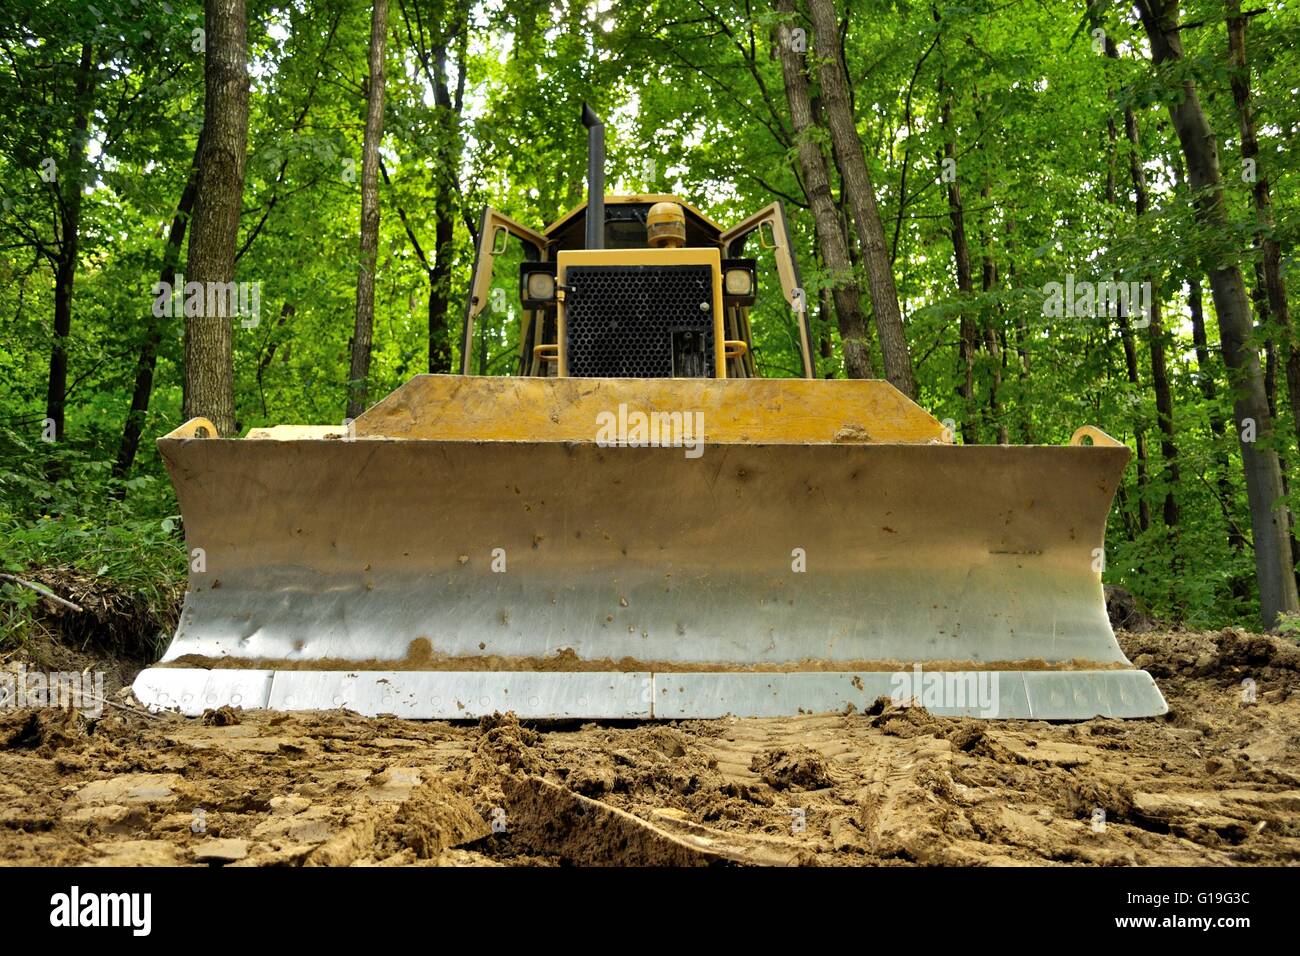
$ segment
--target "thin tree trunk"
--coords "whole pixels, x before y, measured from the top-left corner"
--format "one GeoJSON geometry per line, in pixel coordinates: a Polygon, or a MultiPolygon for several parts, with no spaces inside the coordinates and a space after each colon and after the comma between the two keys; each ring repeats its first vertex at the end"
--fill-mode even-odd
{"type": "MultiPolygon", "coordinates": [[[[1225,362],[1235,399],[1234,406],[1249,503],[1263,625],[1272,630],[1281,614],[1300,611],[1289,538],[1290,520],[1285,500],[1278,456],[1270,444],[1274,425],[1268,411],[1258,353],[1248,345],[1252,330],[1249,302],[1239,267],[1216,260],[1207,264],[1225,362]]],[[[1168,102],[1168,110],[1187,162],[1189,184],[1195,194],[1195,213],[1203,226],[1226,235],[1232,230],[1222,190],[1216,145],[1192,79],[1185,78],[1179,98],[1168,102]]],[[[1156,68],[1181,61],[1183,54],[1174,0],[1139,0],[1138,7],[1156,68]]]]}
{"type": "Polygon", "coordinates": [[[362,204],[354,332],[351,345],[351,359],[346,417],[355,419],[365,410],[372,343],[374,310],[374,275],[376,266],[378,233],[380,215],[378,193],[378,146],[382,135],[385,83],[384,65],[388,0],[375,0],[372,13],[368,60],[367,111],[364,134],[361,184],[362,204]]]}
{"type": "Polygon", "coordinates": [[[856,229],[868,279],[868,286],[887,379],[908,397],[917,398],[916,384],[896,289],[889,252],[862,143],[857,130],[851,103],[849,83],[841,55],[834,0],[808,0],[814,31],[814,47],[819,60],[821,89],[836,162],[842,178],[844,192],[856,229]]]}
{"type": "MultiPolygon", "coordinates": [[[[975,444],[980,441],[975,420],[975,390],[974,377],[975,355],[978,344],[978,331],[975,321],[968,315],[969,301],[963,303],[959,328],[958,363],[959,393],[964,405],[960,427],[964,444],[975,444]]],[[[962,299],[969,300],[974,290],[971,260],[965,230],[963,201],[958,180],[954,174],[946,189],[951,225],[950,234],[954,252],[958,290],[962,299]]],[[[944,145],[939,167],[947,165],[952,168],[956,161],[956,138],[952,115],[952,95],[941,75],[939,83],[939,94],[941,98],[941,126],[944,136],[944,145]]]]}
{"type": "Polygon", "coordinates": [[[75,85],[75,112],[66,169],[58,170],[52,188],[58,200],[61,238],[55,266],[54,339],[51,351],[47,391],[46,416],[53,424],[53,434],[57,441],[64,436],[68,362],[67,342],[71,329],[73,287],[77,271],[85,155],[96,80],[93,47],[83,42],[75,85]]]}
{"type": "MultiPolygon", "coordinates": [[[[1009,432],[1003,417],[1000,398],[1003,376],[1003,353],[998,323],[999,316],[996,307],[986,307],[988,311],[984,327],[984,347],[990,357],[991,378],[988,400],[989,413],[994,427],[997,444],[1009,444],[1009,432]]],[[[981,225],[982,265],[982,290],[986,295],[992,292],[998,284],[998,271],[996,262],[989,252],[988,238],[981,225]]],[[[980,194],[986,202],[991,200],[991,190],[986,182],[980,194]]]]}
{"type": "MultiPolygon", "coordinates": [[[[993,303],[991,294],[1000,281],[999,271],[990,236],[986,227],[987,211],[993,208],[992,192],[984,140],[977,145],[980,155],[984,157],[982,181],[980,192],[983,208],[977,215],[979,241],[981,253],[981,289],[984,295],[980,319],[981,344],[988,355],[990,376],[988,400],[988,412],[996,443],[1009,444],[1009,430],[1003,418],[1002,393],[1005,365],[1005,330],[1001,306],[993,303]]],[[[973,110],[977,127],[984,128],[979,92],[976,88],[973,93],[973,110]]]]}
{"type": "MultiPolygon", "coordinates": [[[[1022,413],[1021,420],[1022,441],[1031,445],[1034,441],[1034,431],[1028,399],[1031,368],[1031,358],[1029,348],[1030,331],[1027,318],[1019,309],[1020,314],[1016,320],[1015,340],[1018,364],[1017,379],[1022,413]]],[[[1014,272],[1012,281],[1014,286],[1014,272]]]]}
{"type": "MultiPolygon", "coordinates": [[[[1019,405],[1021,439],[1023,443],[1034,444],[1034,430],[1032,422],[1032,411],[1029,399],[1029,380],[1031,371],[1030,334],[1027,313],[1022,309],[1016,309],[1014,336],[1016,357],[1016,381],[1017,401],[1019,405]]],[[[1014,230],[1014,221],[1009,221],[1007,246],[1008,258],[1008,284],[1013,290],[1017,285],[1017,272],[1015,262],[1015,245],[1010,237],[1014,230]]]]}
{"type": "MultiPolygon", "coordinates": [[[[1150,280],[1151,291],[1150,312],[1148,319],[1148,337],[1152,375],[1152,383],[1157,405],[1158,426],[1161,432],[1161,453],[1164,465],[1166,490],[1162,515],[1165,525],[1171,529],[1179,524],[1179,510],[1174,490],[1179,486],[1180,477],[1174,429],[1172,399],[1168,376],[1165,335],[1163,325],[1161,301],[1157,279],[1153,276],[1150,280]]],[[[1146,180],[1141,161],[1140,138],[1136,117],[1131,107],[1125,107],[1125,126],[1129,147],[1129,171],[1135,194],[1135,213],[1140,221],[1149,211],[1149,197],[1146,180]]],[[[1115,48],[1109,37],[1106,42],[1108,53],[1115,48]]]]}
{"type": "MultiPolygon", "coordinates": [[[[456,197],[459,193],[459,167],[463,150],[459,127],[464,101],[468,39],[468,7],[463,1],[453,13],[450,26],[444,30],[438,23],[427,23],[418,4],[401,7],[408,38],[434,94],[435,121],[439,134],[437,165],[435,169],[435,225],[432,263],[426,258],[403,211],[399,210],[408,234],[426,270],[429,286],[427,309],[428,337],[428,372],[448,373],[452,370],[454,337],[450,312],[451,275],[454,263],[454,229],[456,214],[456,197]],[[456,40],[457,79],[454,94],[450,88],[447,75],[448,41],[453,35],[456,40]]],[[[525,18],[527,30],[535,28],[534,18],[525,18]]]]}
{"type": "MultiPolygon", "coordinates": [[[[1206,328],[1201,274],[1195,263],[1190,261],[1185,264],[1189,274],[1187,284],[1189,308],[1197,366],[1196,382],[1207,405],[1208,420],[1213,440],[1213,455],[1216,467],[1215,482],[1216,495],[1225,518],[1227,538],[1230,549],[1237,553],[1244,553],[1247,542],[1239,524],[1232,516],[1234,492],[1231,478],[1232,468],[1226,443],[1227,427],[1219,408],[1217,380],[1218,366],[1212,359],[1206,328]]],[[[1183,160],[1180,153],[1175,152],[1169,156],[1178,189],[1187,191],[1190,206],[1191,194],[1187,186],[1183,160]]],[[[1251,592],[1250,580],[1234,575],[1229,580],[1230,592],[1240,601],[1248,600],[1251,592]]]]}
{"type": "MultiPolygon", "coordinates": [[[[1116,490],[1116,500],[1125,535],[1128,541],[1135,543],[1141,531],[1135,519],[1131,502],[1131,492],[1124,475],[1116,490]]],[[[1109,359],[1109,338],[1103,333],[1101,337],[1103,341],[1103,354],[1102,373],[1105,379],[1100,389],[1115,390],[1114,380],[1115,372],[1113,364],[1109,359]]],[[[1085,330],[1083,341],[1083,364],[1086,368],[1090,363],[1089,355],[1093,351],[1092,344],[1095,332],[1091,326],[1085,330]]],[[[1096,392],[1091,392],[1087,394],[1092,400],[1092,405],[1095,409],[1100,404],[1096,392]]]]}
{"type": "Polygon", "coordinates": [[[1161,454],[1164,466],[1166,489],[1163,504],[1162,515],[1165,526],[1173,529],[1179,524],[1180,514],[1175,492],[1179,486],[1180,474],[1173,421],[1172,399],[1167,367],[1166,348],[1161,304],[1153,282],[1148,331],[1153,390],[1156,398],[1158,424],[1161,434],[1161,454]]]}
{"type": "Polygon", "coordinates": [[[278,347],[278,342],[275,335],[296,312],[296,307],[291,303],[286,302],[282,307],[280,315],[267,337],[266,344],[257,366],[256,377],[263,419],[269,418],[269,414],[264,391],[264,374],[273,360],[278,347]]]}
{"type": "MultiPolygon", "coordinates": [[[[1132,425],[1135,439],[1138,518],[1140,531],[1145,532],[1151,527],[1151,512],[1149,496],[1149,452],[1140,411],[1134,406],[1132,425]]],[[[1125,360],[1126,376],[1135,397],[1141,390],[1139,364],[1131,320],[1126,303],[1121,299],[1117,304],[1116,316],[1125,360]]],[[[1120,207],[1116,171],[1118,152],[1118,133],[1114,118],[1107,116],[1107,169],[1105,191],[1107,204],[1120,207]]],[[[1105,41],[1105,53],[1113,59],[1119,59],[1118,50],[1108,36],[1105,41]]],[[[1116,282],[1122,281],[1121,275],[1115,273],[1116,282]]],[[[1113,97],[1113,90],[1108,90],[1108,97],[1113,97]]]]}
{"type": "Polygon", "coordinates": [[[439,47],[435,60],[437,81],[434,85],[435,103],[438,109],[442,153],[440,163],[442,173],[435,205],[435,243],[433,268],[430,273],[429,316],[429,373],[448,373],[452,370],[453,348],[452,320],[449,312],[454,249],[455,197],[459,190],[459,167],[462,152],[459,127],[465,86],[468,26],[463,17],[457,24],[457,87],[454,97],[449,88],[446,73],[446,47],[439,47]]]}
{"type": "MultiPolygon", "coordinates": [[[[1197,361],[1197,383],[1207,406],[1210,429],[1213,437],[1217,495],[1225,508],[1229,508],[1233,497],[1229,457],[1225,452],[1226,425],[1218,409],[1218,394],[1215,368],[1211,361],[1205,324],[1200,274],[1193,274],[1188,283],[1188,300],[1192,326],[1194,347],[1197,361]]],[[[1227,524],[1227,538],[1230,549],[1239,554],[1245,550],[1246,540],[1236,522],[1229,520],[1227,524]]],[[[1230,587],[1235,597],[1244,598],[1249,590],[1243,581],[1235,577],[1230,580],[1230,587]]]]}
{"type": "MultiPolygon", "coordinates": [[[[823,287],[819,292],[819,314],[822,324],[818,345],[818,354],[820,359],[828,364],[833,358],[833,342],[829,329],[834,320],[834,310],[831,294],[828,288],[823,287]]],[[[829,364],[825,373],[825,378],[834,378],[834,373],[829,364]]]]}
{"type": "Polygon", "coordinates": [[[1285,362],[1288,399],[1292,412],[1297,441],[1300,441],[1300,349],[1291,320],[1286,287],[1280,266],[1280,246],[1275,238],[1269,179],[1266,170],[1259,169],[1259,147],[1251,98],[1250,74],[1245,53],[1246,18],[1241,15],[1240,0],[1226,0],[1230,79],[1240,129],[1242,158],[1255,164],[1253,195],[1257,222],[1255,240],[1262,254],[1261,264],[1269,313],[1281,337],[1280,343],[1285,362]]]}
{"type": "MultiPolygon", "coordinates": [[[[214,283],[232,283],[245,175],[248,122],[248,87],[245,0],[205,0],[205,88],[204,131],[187,257],[187,282],[197,282],[202,290],[211,290],[214,283]]],[[[184,416],[208,418],[222,436],[236,431],[232,355],[233,318],[219,308],[212,310],[224,314],[208,315],[210,300],[222,298],[204,293],[200,315],[186,315],[184,416]]]]}
{"type": "MultiPolygon", "coordinates": [[[[859,287],[850,260],[847,241],[832,196],[827,161],[815,133],[811,99],[802,55],[794,50],[789,25],[784,23],[778,26],[777,40],[787,98],[796,139],[798,160],[803,173],[804,187],[813,213],[818,241],[824,262],[834,282],[832,296],[835,303],[846,374],[849,378],[870,378],[874,375],[859,287]]],[[[795,12],[795,0],[777,0],[775,10],[788,17],[795,12]]]]}
{"type": "MultiPolygon", "coordinates": [[[[1151,526],[1151,512],[1148,494],[1149,482],[1149,454],[1145,434],[1138,414],[1135,409],[1133,426],[1135,439],[1139,514],[1139,526],[1144,533],[1151,526]]],[[[1120,329],[1125,361],[1127,379],[1136,394],[1140,389],[1139,367],[1134,336],[1127,311],[1121,302],[1117,318],[1120,329]]]]}
{"type": "MultiPolygon", "coordinates": [[[[122,478],[128,474],[133,464],[147,419],[158,352],[163,336],[165,320],[152,314],[152,309],[146,321],[145,339],[137,359],[133,394],[112,472],[115,477],[122,478]]],[[[159,282],[170,286],[176,279],[177,269],[197,190],[199,164],[203,147],[203,136],[200,132],[193,161],[169,231],[159,275],[159,282]]]]}
{"type": "Polygon", "coordinates": [[[435,264],[429,273],[428,320],[428,372],[433,373],[450,373],[452,369],[452,339],[449,313],[454,231],[454,219],[450,201],[441,196],[436,200],[435,243],[435,264]]]}

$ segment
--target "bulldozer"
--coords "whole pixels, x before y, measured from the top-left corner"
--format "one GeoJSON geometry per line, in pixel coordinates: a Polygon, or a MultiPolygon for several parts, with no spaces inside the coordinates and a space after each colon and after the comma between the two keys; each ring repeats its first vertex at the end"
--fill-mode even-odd
{"type": "Polygon", "coordinates": [[[194,418],[157,441],[178,496],[192,568],[171,647],[132,687],[144,705],[194,715],[219,706],[289,710],[333,709],[425,719],[472,719],[508,710],[525,719],[665,720],[868,710],[883,696],[948,715],[1059,720],[1160,715],[1168,708],[1152,678],[1125,659],[1107,619],[1101,579],[1106,520],[1130,450],[1095,427],[1081,427],[1065,446],[958,445],[946,427],[884,380],[818,379],[806,303],[785,212],[777,202],[726,229],[677,195],[605,195],[603,122],[588,106],[588,200],[539,232],[490,209],[483,213],[465,311],[460,373],[418,375],[344,425],[255,427],[242,439],[219,436],[210,422],[194,418]],[[760,376],[750,322],[763,258],[802,356],[802,378],[760,376]],[[483,375],[482,321],[517,269],[519,318],[510,374],[483,375]]]}

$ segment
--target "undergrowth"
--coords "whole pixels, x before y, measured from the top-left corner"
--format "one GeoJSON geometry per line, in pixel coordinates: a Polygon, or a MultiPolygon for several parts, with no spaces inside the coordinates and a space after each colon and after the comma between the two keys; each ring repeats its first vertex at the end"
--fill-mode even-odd
{"type": "Polygon", "coordinates": [[[112,477],[112,464],[75,445],[27,441],[7,428],[0,431],[0,571],[44,586],[84,608],[78,613],[52,603],[28,586],[10,579],[0,579],[0,652],[10,652],[37,634],[54,629],[77,644],[93,642],[116,652],[148,657],[156,650],[158,632],[169,628],[184,579],[186,566],[184,542],[171,485],[162,475],[141,474],[122,480],[112,477]]]}

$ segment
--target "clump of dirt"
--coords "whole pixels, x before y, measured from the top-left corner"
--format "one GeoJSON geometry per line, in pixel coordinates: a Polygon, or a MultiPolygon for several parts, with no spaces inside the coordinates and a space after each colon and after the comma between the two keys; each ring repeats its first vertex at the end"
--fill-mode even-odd
{"type": "Polygon", "coordinates": [[[241,720],[237,711],[227,704],[215,709],[205,709],[201,719],[205,726],[219,727],[240,725],[241,720]]]}
{"type": "Polygon", "coordinates": [[[1234,627],[1217,632],[1173,632],[1121,633],[1121,646],[1136,666],[1147,671],[1157,678],[1188,678],[1205,679],[1221,684],[1238,684],[1248,677],[1258,682],[1278,682],[1289,690],[1300,684],[1300,647],[1276,636],[1249,633],[1234,627]]]}
{"type": "Polygon", "coordinates": [[[818,752],[806,746],[797,746],[772,748],[755,755],[750,763],[750,770],[756,773],[770,786],[778,790],[819,790],[832,786],[834,782],[826,759],[818,752]]]}
{"type": "Polygon", "coordinates": [[[895,706],[894,699],[886,695],[881,695],[876,698],[873,703],[863,710],[863,716],[870,717],[878,716],[895,706]]]}
{"type": "Polygon", "coordinates": [[[378,843],[390,842],[412,851],[416,859],[425,860],[437,858],[445,849],[462,845],[487,836],[492,828],[477,811],[468,797],[450,789],[444,783],[426,782],[414,789],[400,807],[378,843]]]}
{"type": "Polygon", "coordinates": [[[1110,822],[1129,821],[1133,815],[1133,795],[1128,786],[1121,782],[1110,782],[1088,777],[1084,777],[1071,780],[1063,789],[1063,802],[1066,810],[1077,817],[1087,819],[1094,817],[1100,810],[1104,815],[1104,819],[1110,822]]]}
{"type": "Polygon", "coordinates": [[[498,712],[480,719],[471,757],[468,762],[470,784],[477,796],[475,807],[481,814],[488,815],[498,810],[505,803],[501,784],[505,778],[513,774],[545,774],[550,768],[550,764],[538,751],[540,737],[537,732],[520,724],[515,714],[511,712],[503,714],[498,712]]]}
{"type": "Polygon", "coordinates": [[[998,742],[987,731],[987,725],[972,719],[964,719],[944,735],[955,750],[983,757],[1003,763],[1011,763],[1024,762],[1024,759],[998,742]]]}
{"type": "Polygon", "coordinates": [[[946,718],[939,718],[929,713],[924,707],[914,704],[900,704],[887,697],[880,697],[867,712],[872,715],[871,725],[880,729],[885,735],[906,738],[940,733],[951,721],[946,718]]]}
{"type": "Polygon", "coordinates": [[[585,796],[606,799],[622,806],[626,797],[651,795],[660,805],[681,808],[693,807],[723,783],[714,763],[694,745],[692,735],[677,727],[652,725],[631,728],[617,735],[608,730],[592,729],[601,739],[598,744],[565,749],[562,758],[556,761],[555,773],[571,791],[585,796]]]}
{"type": "Polygon", "coordinates": [[[698,815],[702,821],[711,823],[719,821],[750,826],[759,824],[767,818],[766,810],[775,806],[777,802],[769,786],[732,781],[724,781],[703,791],[685,801],[685,808],[698,815]]]}
{"type": "Polygon", "coordinates": [[[540,739],[537,732],[521,725],[513,713],[495,713],[479,720],[480,737],[475,748],[477,757],[486,764],[502,772],[538,773],[544,769],[543,764],[534,748],[540,739]]]}
{"type": "Polygon", "coordinates": [[[84,745],[86,738],[86,721],[73,707],[63,709],[48,708],[16,711],[0,716],[0,749],[34,751],[44,756],[52,756],[57,750],[84,745]]]}
{"type": "Polygon", "coordinates": [[[565,779],[566,786],[575,793],[590,797],[599,797],[611,792],[620,780],[612,766],[588,765],[579,767],[569,772],[565,779]]]}

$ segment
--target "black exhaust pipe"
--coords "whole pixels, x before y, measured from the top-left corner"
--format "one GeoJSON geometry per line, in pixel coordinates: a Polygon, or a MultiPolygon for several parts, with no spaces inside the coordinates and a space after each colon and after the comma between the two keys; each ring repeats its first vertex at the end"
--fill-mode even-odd
{"type": "Polygon", "coordinates": [[[584,102],[582,114],[582,121],[589,131],[588,152],[588,198],[586,214],[586,249],[603,249],[605,230],[604,196],[605,182],[604,172],[605,156],[604,121],[584,102]]]}

